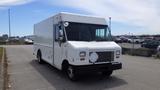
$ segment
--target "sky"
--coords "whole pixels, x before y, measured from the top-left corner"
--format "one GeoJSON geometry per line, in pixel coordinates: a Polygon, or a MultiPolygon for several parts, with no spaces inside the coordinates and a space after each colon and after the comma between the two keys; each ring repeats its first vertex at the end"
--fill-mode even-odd
{"type": "Polygon", "coordinates": [[[62,12],[76,13],[81,14],[104,17],[108,23],[109,16],[110,17],[112,17],[112,34],[115,35],[133,34],[137,35],[146,34],[160,34],[160,9],[159,11],[160,5],[159,7],[160,1],[158,0],[0,0],[0,35],[4,34],[8,34],[8,9],[10,9],[11,13],[11,35],[14,36],[18,36],[33,35],[33,25],[57,13],[62,12]]]}

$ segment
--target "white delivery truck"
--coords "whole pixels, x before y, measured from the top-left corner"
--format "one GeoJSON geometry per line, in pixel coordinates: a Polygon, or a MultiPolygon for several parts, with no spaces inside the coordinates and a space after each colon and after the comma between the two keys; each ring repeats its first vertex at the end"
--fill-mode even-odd
{"type": "Polygon", "coordinates": [[[104,75],[109,76],[112,74],[113,70],[121,69],[122,68],[122,64],[117,61],[120,59],[121,53],[121,47],[111,40],[111,34],[108,26],[106,22],[105,18],[96,17],[67,13],[60,13],[58,14],[53,16],[39,23],[34,25],[34,33],[35,37],[34,42],[34,54],[37,58],[39,62],[39,63],[43,63],[43,61],[44,61],[52,65],[58,69],[66,72],[68,76],[71,80],[75,80],[76,79],[78,74],[92,72],[100,72],[104,75]]]}

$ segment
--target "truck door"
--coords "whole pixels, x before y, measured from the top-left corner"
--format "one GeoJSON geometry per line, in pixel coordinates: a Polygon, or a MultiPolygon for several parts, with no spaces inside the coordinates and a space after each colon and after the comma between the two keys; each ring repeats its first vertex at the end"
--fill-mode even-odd
{"type": "Polygon", "coordinates": [[[62,50],[63,52],[62,48],[63,50],[61,43],[59,39],[59,31],[61,30],[61,26],[57,25],[55,25],[55,32],[54,37],[55,35],[54,49],[54,59],[53,64],[58,68],[60,68],[62,59],[62,52],[63,54],[62,50]]]}

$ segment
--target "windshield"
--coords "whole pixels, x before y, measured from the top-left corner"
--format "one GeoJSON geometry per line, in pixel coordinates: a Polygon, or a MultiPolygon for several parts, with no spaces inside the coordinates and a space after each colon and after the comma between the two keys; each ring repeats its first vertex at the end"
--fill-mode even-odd
{"type": "Polygon", "coordinates": [[[71,41],[110,41],[111,39],[111,35],[108,29],[108,26],[106,25],[98,25],[90,24],[76,23],[70,22],[68,26],[66,27],[65,28],[68,40],[71,41]]]}

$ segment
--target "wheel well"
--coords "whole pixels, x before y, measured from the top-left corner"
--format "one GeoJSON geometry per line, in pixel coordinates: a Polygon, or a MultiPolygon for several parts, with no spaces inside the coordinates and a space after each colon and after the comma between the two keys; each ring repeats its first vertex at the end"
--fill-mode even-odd
{"type": "Polygon", "coordinates": [[[66,69],[67,69],[69,64],[67,60],[63,60],[62,67],[62,71],[66,71],[66,69]]]}

